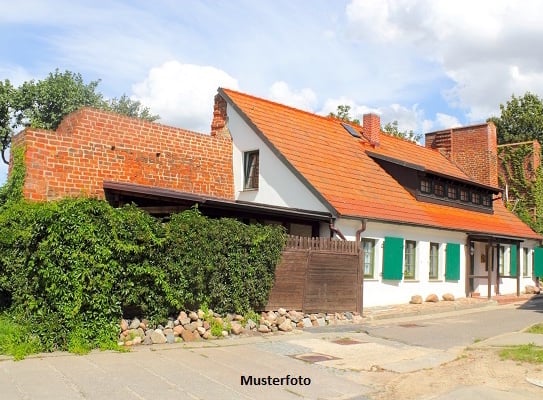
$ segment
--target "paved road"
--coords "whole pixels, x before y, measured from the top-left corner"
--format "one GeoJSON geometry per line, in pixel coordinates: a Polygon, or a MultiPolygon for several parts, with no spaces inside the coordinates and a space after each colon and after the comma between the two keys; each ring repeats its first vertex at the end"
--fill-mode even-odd
{"type": "MultiPolygon", "coordinates": [[[[85,356],[78,356],[56,353],[42,357],[34,357],[18,362],[7,360],[0,361],[0,400],[112,399],[154,399],[171,398],[194,399],[238,399],[271,398],[279,400],[320,399],[363,400],[379,388],[375,374],[369,371],[382,369],[399,373],[434,367],[458,357],[459,347],[472,344],[475,340],[522,328],[535,322],[543,322],[543,299],[539,299],[519,309],[511,306],[449,314],[389,321],[326,331],[310,330],[296,334],[202,342],[189,345],[142,346],[130,353],[94,352],[85,356]],[[287,375],[311,379],[310,385],[241,385],[242,377],[286,379],[287,375]]],[[[471,398],[501,398],[484,387],[466,388],[459,387],[463,398],[471,393],[471,398]]],[[[441,399],[459,398],[456,392],[451,392],[441,399]]],[[[521,398],[510,393],[507,398],[521,398]]]]}
{"type": "Polygon", "coordinates": [[[390,339],[407,344],[439,349],[448,349],[460,346],[464,347],[479,341],[505,333],[518,331],[532,324],[543,322],[543,297],[537,297],[520,307],[514,305],[502,306],[498,308],[468,313],[459,313],[455,315],[440,318],[436,317],[429,319],[418,319],[414,318],[404,321],[396,321],[392,322],[382,321],[378,324],[369,325],[363,328],[372,336],[390,339]]]}
{"type": "Polygon", "coordinates": [[[288,353],[303,353],[309,350],[301,346],[262,342],[228,346],[224,341],[219,347],[186,348],[178,347],[152,352],[148,347],[129,353],[98,352],[83,356],[57,354],[39,358],[29,358],[19,362],[7,361],[0,362],[0,398],[4,400],[35,399],[53,400],[92,399],[100,400],[123,399],[214,399],[272,399],[298,400],[302,398],[317,399],[366,399],[362,394],[369,392],[368,388],[345,378],[346,372],[323,367],[293,358],[288,353]],[[308,385],[289,385],[275,386],[241,385],[241,376],[284,378],[288,376],[307,378],[312,382],[308,385]]]}

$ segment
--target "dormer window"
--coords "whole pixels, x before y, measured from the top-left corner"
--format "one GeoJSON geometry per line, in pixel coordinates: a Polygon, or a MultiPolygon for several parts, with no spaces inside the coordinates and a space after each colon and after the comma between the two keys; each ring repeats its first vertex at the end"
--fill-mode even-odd
{"type": "Polygon", "coordinates": [[[443,183],[441,182],[435,182],[434,185],[434,194],[439,197],[444,197],[445,193],[445,187],[443,183]]]}
{"type": "Polygon", "coordinates": [[[259,151],[250,151],[244,153],[244,190],[251,190],[258,189],[259,185],[259,151]]]}
{"type": "Polygon", "coordinates": [[[431,174],[419,174],[419,185],[416,194],[418,200],[428,202],[441,204],[469,209],[488,213],[492,213],[492,196],[493,192],[488,188],[482,187],[478,185],[471,185],[467,183],[444,177],[431,174]]]}
{"type": "Polygon", "coordinates": [[[422,178],[420,182],[420,189],[422,193],[427,193],[427,194],[431,193],[432,190],[431,185],[431,181],[428,179],[422,178]]]}

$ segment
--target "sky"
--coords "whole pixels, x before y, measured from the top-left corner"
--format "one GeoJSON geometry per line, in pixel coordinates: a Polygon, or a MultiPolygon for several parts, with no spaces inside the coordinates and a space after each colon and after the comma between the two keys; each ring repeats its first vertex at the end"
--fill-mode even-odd
{"type": "MultiPolygon", "coordinates": [[[[499,105],[504,104],[514,95],[521,96],[528,91],[543,97],[543,57],[541,50],[543,35],[543,2],[539,0],[286,0],[130,0],[69,0],[21,0],[14,2],[3,0],[0,4],[0,78],[9,80],[16,86],[31,79],[41,80],[56,69],[80,73],[86,82],[101,80],[97,90],[107,98],[120,97],[123,93],[140,102],[161,116],[159,123],[209,133],[213,108],[213,99],[218,87],[230,88],[323,115],[336,110],[338,105],[350,105],[352,118],[361,118],[365,112],[380,113],[382,123],[398,121],[399,129],[422,133],[485,121],[500,114],[499,105]]],[[[7,167],[0,165],[0,182],[5,181],[7,167]]]]}

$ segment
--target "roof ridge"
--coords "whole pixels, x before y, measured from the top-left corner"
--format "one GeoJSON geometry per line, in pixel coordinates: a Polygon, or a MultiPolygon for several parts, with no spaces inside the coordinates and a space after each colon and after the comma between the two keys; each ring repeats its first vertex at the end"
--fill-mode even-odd
{"type": "Polygon", "coordinates": [[[329,121],[343,122],[351,124],[362,127],[362,125],[358,125],[350,121],[344,121],[340,119],[335,118],[318,114],[316,112],[312,112],[305,110],[276,101],[253,95],[243,92],[235,90],[222,87],[219,87],[219,91],[220,90],[233,93],[244,96],[250,98],[276,105],[281,107],[316,117],[329,121]]]}

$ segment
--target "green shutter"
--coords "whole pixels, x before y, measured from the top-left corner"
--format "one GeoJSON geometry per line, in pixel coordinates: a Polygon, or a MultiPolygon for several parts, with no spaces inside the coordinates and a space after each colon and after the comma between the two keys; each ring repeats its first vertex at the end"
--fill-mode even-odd
{"type": "Polygon", "coordinates": [[[537,277],[543,277],[543,247],[538,247],[534,248],[534,276],[537,277]]]}
{"type": "Polygon", "coordinates": [[[446,252],[446,272],[445,276],[446,280],[460,280],[460,245],[455,243],[447,243],[446,252]]]}
{"type": "Polygon", "coordinates": [[[511,247],[510,245],[510,275],[516,277],[517,275],[517,247],[516,245],[512,245],[511,247]]]}
{"type": "Polygon", "coordinates": [[[403,250],[404,242],[403,238],[391,237],[385,237],[384,245],[383,268],[382,276],[384,280],[401,280],[403,275],[403,250]]]}

